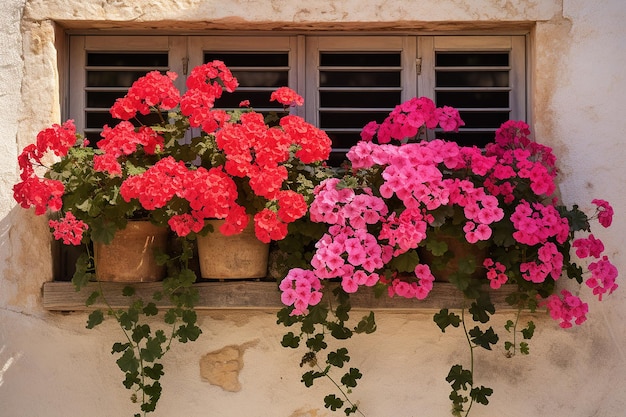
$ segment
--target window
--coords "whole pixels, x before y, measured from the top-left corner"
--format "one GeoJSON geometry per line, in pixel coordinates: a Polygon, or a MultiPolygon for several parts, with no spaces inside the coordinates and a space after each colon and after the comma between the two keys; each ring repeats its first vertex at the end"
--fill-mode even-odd
{"type": "MultiPolygon", "coordinates": [[[[71,36],[69,117],[75,119],[77,127],[93,140],[97,140],[100,128],[106,123],[114,123],[107,111],[117,97],[122,96],[135,79],[151,70],[171,70],[180,74],[176,85],[183,91],[185,76],[190,68],[215,59],[224,60],[241,83],[235,94],[225,94],[216,105],[225,108],[236,108],[241,100],[248,99],[257,111],[278,110],[278,104],[269,102],[269,94],[278,87],[288,85],[305,97],[305,108],[293,110],[326,131],[333,141],[332,161],[339,163],[347,150],[358,140],[361,128],[371,120],[382,121],[397,104],[414,96],[428,96],[440,106],[449,105],[458,108],[466,124],[458,134],[445,134],[445,138],[481,146],[493,138],[493,132],[502,122],[511,118],[526,120],[526,42],[524,36],[454,36],[368,35],[331,36],[321,35],[279,35],[273,36],[71,36]]],[[[444,132],[435,132],[440,138],[444,132]]]]}
{"type": "MultiPolygon", "coordinates": [[[[465,144],[484,144],[503,120],[526,119],[526,39],[524,35],[490,36],[436,36],[352,34],[348,36],[282,34],[257,36],[162,36],[125,36],[71,35],[67,79],[68,88],[64,118],[74,118],[78,131],[84,132],[95,143],[104,124],[114,122],[107,111],[117,97],[121,97],[134,80],[151,70],[174,71],[180,75],[175,84],[184,92],[185,76],[190,68],[215,59],[223,60],[239,79],[240,87],[236,93],[224,95],[217,104],[224,108],[236,108],[242,99],[248,99],[257,111],[270,111],[278,108],[278,104],[269,102],[269,94],[277,87],[287,85],[305,97],[305,107],[292,110],[327,131],[333,141],[333,162],[342,160],[347,149],[358,140],[361,128],[372,119],[381,122],[396,105],[415,96],[427,96],[438,104],[458,107],[467,125],[458,133],[447,137],[465,144]]],[[[249,307],[244,299],[255,299],[257,307],[272,308],[282,305],[271,290],[272,283],[245,283],[245,290],[254,295],[224,306],[222,294],[231,294],[231,283],[200,283],[199,287],[206,302],[199,308],[232,308],[249,307]]],[[[52,283],[44,285],[44,306],[52,310],[74,310],[84,308],[84,297],[66,283],[52,283]]],[[[415,308],[399,300],[381,302],[368,298],[361,303],[368,308],[415,308]]],[[[59,259],[66,270],[57,275],[66,280],[70,275],[75,253],[60,253],[59,259]]],[[[441,293],[429,299],[440,300],[450,296],[448,287],[436,287],[441,293]]],[[[237,291],[241,292],[242,283],[236,283],[237,291]]],[[[153,291],[148,286],[141,291],[153,291]]]]}

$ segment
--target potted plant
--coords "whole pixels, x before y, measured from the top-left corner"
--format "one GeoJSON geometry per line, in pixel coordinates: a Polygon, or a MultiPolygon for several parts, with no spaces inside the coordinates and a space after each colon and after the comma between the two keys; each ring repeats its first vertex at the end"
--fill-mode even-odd
{"type": "Polygon", "coordinates": [[[106,313],[116,319],[124,333],[124,340],[113,345],[112,353],[120,355],[116,362],[125,375],[124,385],[133,391],[132,400],[140,403],[142,414],[154,411],[162,390],[159,380],[163,374],[162,357],[169,350],[174,339],[184,342],[196,340],[201,333],[193,307],[199,295],[192,285],[198,278],[189,264],[195,252],[193,244],[197,236],[212,231],[206,220],[225,219],[216,234],[239,235],[250,222],[257,240],[267,243],[284,239],[289,227],[305,217],[315,184],[325,176],[322,164],[330,152],[330,140],[326,134],[288,111],[292,105],[302,105],[302,98],[289,88],[279,88],[270,97],[282,105],[282,113],[264,115],[249,108],[247,102],[242,102],[241,108],[228,111],[214,107],[223,92],[233,92],[239,83],[223,62],[214,61],[193,69],[187,79],[187,90],[181,94],[174,84],[176,73],[150,72],[133,83],[125,96],[117,100],[110,110],[112,116],[121,121],[113,127],[104,126],[101,139],[94,148],[76,132],[72,121],[43,130],[35,143],[26,147],[19,157],[21,181],[14,186],[14,196],[23,208],[34,208],[37,215],[52,214],[49,224],[55,238],[69,245],[85,245],[88,251],[79,257],[72,280],[78,290],[100,277],[90,244],[110,246],[117,234],[126,231],[134,219],[146,220],[152,225],[170,229],[176,244],[155,254],[157,263],[167,267],[167,276],[151,301],[142,299],[131,285],[122,289],[130,304],[127,309],[112,308],[107,302],[102,286],[96,286],[86,300],[88,306],[103,301],[106,310],[97,309],[90,314],[87,326],[91,328],[102,322],[106,313]],[[162,315],[165,324],[156,328],[151,317],[159,313],[159,302],[169,306],[162,315]]]}
{"type": "MultiPolygon", "coordinates": [[[[119,190],[125,201],[138,200],[142,207],[150,210],[166,208],[167,223],[178,236],[204,235],[215,228],[207,223],[219,219],[219,234],[227,236],[237,235],[247,230],[259,241],[266,244],[286,238],[289,224],[305,216],[315,183],[330,152],[330,140],[326,133],[288,112],[289,107],[303,104],[303,98],[287,87],[280,88],[271,94],[271,99],[283,105],[283,113],[263,115],[249,108],[249,101],[242,102],[240,109],[229,111],[213,108],[215,100],[222,94],[220,87],[206,82],[214,77],[215,64],[207,64],[193,69],[187,81],[188,89],[181,97],[178,111],[169,113],[169,122],[161,126],[160,131],[170,136],[172,141],[181,141],[190,128],[200,131],[189,140],[188,148],[196,164],[191,164],[172,155],[167,156],[143,172],[128,179],[119,190]]],[[[240,257],[244,251],[242,241],[238,239],[234,256],[240,257]]],[[[232,269],[249,260],[237,258],[226,269],[232,269]]],[[[260,277],[266,274],[267,267],[262,267],[250,277],[260,277]]],[[[233,85],[220,78],[229,92],[233,90],[233,85]]],[[[219,278],[223,276],[208,273],[206,277],[219,278]]]]}
{"type": "MultiPolygon", "coordinates": [[[[436,283],[435,268],[439,262],[457,266],[446,272],[448,281],[467,298],[467,306],[458,313],[444,307],[433,318],[443,332],[451,327],[461,327],[465,333],[470,355],[470,368],[457,364],[452,366],[446,379],[451,385],[452,415],[467,415],[475,402],[487,404],[493,389],[477,384],[474,378],[474,347],[489,349],[499,341],[497,331],[485,325],[496,310],[489,293],[505,288],[510,292],[506,301],[518,311],[517,319],[508,321],[505,329],[513,338],[503,346],[510,356],[529,351],[527,339],[532,337],[536,325],[531,321],[520,330],[519,312],[544,307],[563,329],[585,322],[588,305],[580,297],[557,285],[565,278],[584,283],[599,300],[616,290],[617,271],[603,251],[603,244],[590,233],[590,219],[598,219],[601,226],[610,227],[613,211],[605,200],[592,200],[597,212],[588,217],[576,206],[565,208],[556,197],[556,159],[550,148],[531,141],[528,125],[519,121],[508,121],[497,130],[494,142],[481,149],[439,139],[425,140],[425,131],[438,125],[444,130],[455,130],[463,124],[457,111],[449,107],[437,108],[428,98],[415,98],[396,107],[382,124],[370,123],[363,129],[362,138],[348,153],[351,169],[344,177],[325,180],[316,190],[310,213],[311,220],[326,224],[329,230],[318,242],[309,269],[293,268],[281,282],[282,300],[288,306],[279,313],[279,321],[287,326],[300,325],[300,329],[286,334],[282,346],[295,348],[305,341],[307,351],[301,364],[308,363],[319,367],[303,374],[303,382],[309,387],[317,378],[330,377],[332,368],[342,368],[350,359],[345,348],[330,352],[325,359],[318,357],[327,346],[325,334],[343,340],[357,333],[369,333],[377,329],[372,312],[353,326],[349,325],[350,295],[371,287],[381,296],[425,299],[436,283]],[[323,288],[329,280],[340,280],[340,286],[334,290],[338,303],[331,313],[326,303],[321,303],[323,288]],[[466,252],[467,246],[480,248],[479,253],[466,252]],[[429,264],[424,261],[426,252],[434,256],[429,264]]],[[[362,375],[356,368],[350,368],[335,384],[345,396],[328,395],[325,399],[326,407],[336,410],[343,407],[347,415],[361,411],[347,396],[362,375]]]]}

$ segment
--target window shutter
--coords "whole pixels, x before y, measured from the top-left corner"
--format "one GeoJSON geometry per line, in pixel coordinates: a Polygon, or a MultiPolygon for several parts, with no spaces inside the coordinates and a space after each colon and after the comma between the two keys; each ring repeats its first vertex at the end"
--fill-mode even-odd
{"type": "Polygon", "coordinates": [[[511,119],[525,119],[523,63],[524,54],[523,43],[515,42],[513,37],[443,37],[425,38],[422,44],[425,64],[430,71],[430,90],[426,87],[425,95],[432,97],[438,106],[448,105],[458,109],[465,124],[458,133],[445,133],[439,130],[434,133],[438,137],[456,141],[461,144],[483,146],[494,139],[494,131],[505,121],[511,119]]]}
{"type": "Polygon", "coordinates": [[[190,68],[215,60],[223,61],[238,80],[239,86],[234,93],[226,93],[216,102],[216,106],[225,109],[237,109],[242,100],[249,100],[251,107],[260,112],[281,111],[283,106],[275,101],[270,103],[270,94],[280,87],[287,86],[303,94],[297,83],[296,59],[297,43],[297,38],[293,36],[231,36],[227,37],[217,36],[190,37],[190,68]]]}
{"type": "Polygon", "coordinates": [[[87,37],[80,36],[72,38],[71,51],[74,57],[70,69],[70,81],[74,92],[82,91],[82,94],[73,94],[69,112],[75,119],[77,127],[94,144],[101,139],[100,132],[105,124],[112,126],[120,121],[111,117],[109,110],[117,98],[124,96],[133,82],[150,71],[164,72],[177,69],[172,67],[172,58],[169,51],[174,40],[163,36],[122,37],[100,36],[87,37]]]}
{"type": "Polygon", "coordinates": [[[415,92],[415,84],[411,77],[405,62],[414,62],[415,45],[406,37],[315,37],[307,40],[308,71],[314,71],[312,75],[307,74],[307,100],[309,104],[307,116],[321,128],[327,132],[333,143],[330,164],[337,165],[345,158],[345,153],[359,140],[362,128],[370,121],[382,122],[392,109],[415,92]]]}

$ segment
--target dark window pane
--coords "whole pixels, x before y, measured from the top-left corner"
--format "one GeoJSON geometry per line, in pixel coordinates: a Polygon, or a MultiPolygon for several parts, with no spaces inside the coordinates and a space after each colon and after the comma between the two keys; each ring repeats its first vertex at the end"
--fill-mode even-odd
{"type": "Polygon", "coordinates": [[[438,71],[436,74],[436,85],[439,87],[505,87],[509,86],[509,71],[438,71]]]}
{"type": "Polygon", "coordinates": [[[147,74],[146,73],[150,70],[144,70],[140,71],[87,71],[87,87],[122,87],[129,88],[135,80],[147,74]]]}
{"type": "Polygon", "coordinates": [[[509,66],[509,52],[440,52],[436,52],[436,66],[441,66],[445,67],[454,66],[509,66]]]}
{"type": "Polygon", "coordinates": [[[328,165],[334,167],[338,167],[342,165],[343,163],[347,161],[346,155],[345,152],[337,151],[331,151],[328,161],[328,165]]]}
{"type": "Polygon", "coordinates": [[[288,86],[288,71],[233,71],[233,75],[237,78],[240,87],[275,87],[288,86]]]}
{"type": "Polygon", "coordinates": [[[388,115],[389,111],[386,111],[377,115],[370,112],[363,113],[359,112],[333,111],[320,111],[320,126],[322,129],[343,128],[348,128],[361,129],[368,123],[373,120],[381,121],[388,115]]]}
{"type": "Polygon", "coordinates": [[[464,128],[488,128],[499,127],[503,123],[509,119],[509,111],[500,111],[498,112],[460,112],[460,115],[465,124],[464,128]]]}
{"type": "Polygon", "coordinates": [[[377,91],[352,91],[348,92],[340,91],[320,91],[320,107],[340,107],[363,108],[392,108],[400,102],[400,91],[387,92],[377,91]]]}
{"type": "Polygon", "coordinates": [[[109,92],[96,92],[92,91],[87,93],[87,107],[94,108],[109,108],[115,103],[116,99],[124,96],[126,92],[125,91],[109,92]]]}
{"type": "Polygon", "coordinates": [[[471,92],[436,92],[436,102],[438,106],[446,105],[458,108],[508,108],[509,104],[509,92],[492,92],[475,91],[471,92]]]}
{"type": "Polygon", "coordinates": [[[120,121],[115,119],[107,112],[87,112],[86,115],[85,128],[94,128],[101,129],[105,124],[111,126],[116,124],[120,121]]]}
{"type": "Polygon", "coordinates": [[[168,67],[168,52],[158,53],[145,53],[135,52],[121,53],[117,52],[113,53],[99,53],[89,52],[87,58],[87,66],[103,66],[126,67],[168,67]]]}
{"type": "MultiPolygon", "coordinates": [[[[103,125],[108,125],[109,127],[113,127],[121,122],[121,120],[113,118],[108,111],[101,111],[95,112],[96,111],[86,113],[86,128],[91,129],[102,129],[103,125]]],[[[158,114],[151,113],[147,115],[142,115],[138,113],[135,119],[130,120],[135,126],[159,124],[160,119],[158,114]]]]}
{"type": "Polygon", "coordinates": [[[238,108],[240,103],[245,100],[249,101],[251,107],[256,108],[262,107],[266,108],[268,107],[282,109],[282,105],[275,101],[270,101],[270,96],[272,91],[244,91],[237,90],[233,93],[224,92],[220,99],[216,100],[215,106],[219,108],[238,108]]]}
{"type": "Polygon", "coordinates": [[[91,132],[85,132],[84,135],[86,139],[88,139],[90,146],[93,144],[97,143],[98,141],[102,139],[100,132],[93,132],[89,131],[91,132]]]}
{"type": "Polygon", "coordinates": [[[327,133],[332,142],[333,149],[343,149],[347,150],[356,144],[360,139],[360,130],[357,132],[335,132],[331,131],[327,131],[327,133]]]}
{"type": "Polygon", "coordinates": [[[288,52],[268,53],[251,53],[239,52],[235,53],[225,52],[205,52],[204,57],[204,62],[210,62],[214,60],[219,60],[225,63],[229,67],[287,67],[289,64],[289,57],[288,52]]]}
{"type": "Polygon", "coordinates": [[[322,67],[331,66],[345,66],[349,67],[366,66],[374,67],[379,66],[401,66],[401,56],[399,52],[381,52],[359,53],[352,53],[343,51],[341,52],[324,52],[320,54],[320,64],[322,67]]]}
{"type": "Polygon", "coordinates": [[[366,72],[362,71],[320,71],[320,87],[369,87],[373,86],[380,87],[392,87],[400,85],[400,71],[394,71],[366,72]]]}

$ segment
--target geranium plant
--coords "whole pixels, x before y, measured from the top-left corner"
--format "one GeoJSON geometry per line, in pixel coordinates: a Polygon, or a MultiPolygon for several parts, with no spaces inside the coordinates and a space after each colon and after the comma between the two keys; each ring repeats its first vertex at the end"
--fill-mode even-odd
{"type": "MultiPolygon", "coordinates": [[[[155,292],[153,300],[143,300],[130,285],[122,293],[130,300],[128,309],[114,309],[109,305],[101,288],[93,291],[86,301],[89,306],[100,300],[107,305],[106,313],[117,320],[125,338],[113,345],[112,353],[120,355],[116,362],[125,375],[124,385],[133,391],[132,400],[139,403],[143,414],[154,411],[161,394],[162,358],[175,339],[184,342],[196,340],[201,333],[193,307],[199,295],[192,285],[198,278],[188,264],[193,255],[193,239],[196,233],[206,233],[205,219],[226,219],[219,232],[225,235],[239,234],[253,217],[256,237],[266,243],[283,239],[288,234],[288,226],[304,218],[316,184],[324,177],[322,163],[330,153],[330,140],[325,133],[288,112],[292,106],[304,104],[302,97],[286,86],[271,93],[270,100],[278,102],[278,113],[265,115],[255,112],[245,100],[237,110],[216,109],[216,102],[224,92],[233,92],[239,83],[222,61],[213,61],[193,69],[187,79],[185,92],[181,93],[174,85],[175,73],[150,72],[133,83],[124,97],[117,99],[109,112],[119,123],[103,127],[101,140],[93,145],[77,133],[72,120],[45,129],[38,135],[36,143],[27,146],[19,156],[20,182],[14,186],[14,197],[23,208],[34,208],[36,215],[52,214],[49,224],[54,237],[68,245],[85,245],[87,252],[79,257],[72,280],[78,290],[97,277],[90,242],[110,243],[118,230],[124,229],[130,220],[143,219],[171,229],[178,241],[176,252],[156,254],[160,263],[168,265],[168,275],[163,282],[163,290],[155,292]],[[144,319],[159,314],[157,303],[166,298],[172,306],[163,313],[165,328],[152,328],[144,319]]],[[[87,326],[91,328],[104,321],[105,313],[97,308],[89,317],[87,326]]]]}
{"type": "Polygon", "coordinates": [[[480,149],[438,139],[426,140],[426,131],[439,126],[445,131],[456,131],[463,123],[455,109],[448,107],[437,108],[429,98],[413,98],[396,107],[381,124],[373,122],[363,128],[362,139],[347,154],[350,170],[343,178],[328,179],[316,188],[310,214],[311,220],[328,225],[328,231],[318,242],[309,268],[293,268],[281,282],[282,300],[288,306],[279,313],[279,321],[287,326],[300,325],[300,330],[286,334],[282,345],[294,348],[305,342],[307,351],[302,361],[318,367],[303,374],[303,381],[308,387],[318,378],[329,376],[344,396],[329,395],[325,399],[326,407],[334,410],[342,408],[347,415],[362,411],[346,396],[356,385],[362,373],[352,367],[337,381],[331,374],[332,368],[342,368],[351,359],[345,347],[331,352],[323,359],[318,356],[328,345],[324,339],[327,334],[343,340],[357,333],[368,333],[377,329],[372,312],[354,325],[349,324],[350,294],[372,287],[380,296],[415,298],[417,303],[427,297],[438,280],[446,279],[464,295],[467,307],[458,312],[444,307],[433,319],[444,333],[450,326],[463,328],[470,352],[469,366],[454,364],[446,378],[451,386],[452,415],[468,415],[474,403],[488,404],[492,389],[478,384],[474,378],[474,351],[478,346],[490,350],[500,339],[497,330],[484,326],[496,311],[490,293],[505,288],[510,294],[506,301],[518,311],[517,319],[508,321],[504,331],[512,336],[503,346],[508,355],[529,353],[528,339],[533,335],[535,323],[530,321],[523,327],[519,322],[519,312],[544,307],[562,328],[583,324],[589,305],[559,282],[566,277],[586,286],[599,300],[616,290],[617,270],[606,256],[602,242],[590,233],[590,220],[597,219],[603,227],[611,226],[613,211],[605,200],[592,200],[597,210],[589,217],[576,206],[567,209],[556,197],[556,159],[550,148],[532,141],[528,125],[520,121],[507,121],[496,131],[495,141],[480,149]],[[322,301],[322,291],[331,279],[341,283],[334,291],[338,301],[332,311],[322,301]]]}

